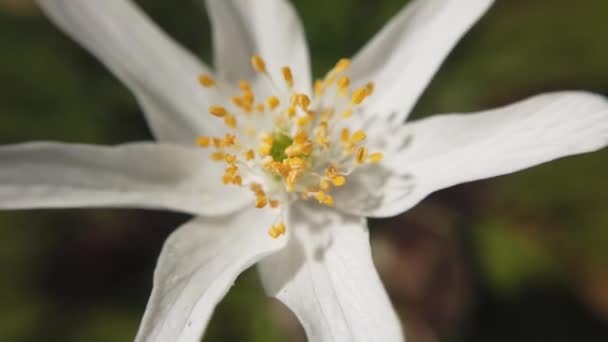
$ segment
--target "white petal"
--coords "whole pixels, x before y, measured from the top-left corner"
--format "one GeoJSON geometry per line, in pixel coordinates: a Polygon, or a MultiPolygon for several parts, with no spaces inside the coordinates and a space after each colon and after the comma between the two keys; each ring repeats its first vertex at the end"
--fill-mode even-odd
{"type": "Polygon", "coordinates": [[[159,208],[206,215],[220,215],[232,212],[242,207],[250,198],[246,191],[225,186],[221,182],[222,168],[210,160],[208,152],[179,146],[142,143],[121,145],[114,147],[52,143],[29,143],[0,147],[0,209],[52,208],[65,207],[122,207],[159,208]]]}
{"type": "Polygon", "coordinates": [[[392,306],[374,266],[371,256],[368,232],[364,218],[339,214],[335,211],[318,207],[309,209],[299,202],[290,215],[288,229],[291,235],[288,244],[283,250],[260,261],[259,267],[263,284],[268,294],[277,298],[290,308],[296,315],[304,327],[309,341],[323,342],[328,341],[379,341],[384,342],[403,341],[403,335],[399,320],[392,306]]]}
{"type": "Polygon", "coordinates": [[[208,71],[206,67],[158,28],[138,7],[128,0],[38,0],[39,5],[54,23],[98,58],[133,92],[145,112],[149,125],[157,138],[164,141],[190,143],[194,140],[197,134],[209,133],[220,124],[211,118],[203,123],[204,115],[210,103],[209,92],[205,92],[198,84],[198,75],[208,71]]]}
{"type": "Polygon", "coordinates": [[[199,341],[209,321],[214,308],[231,287],[239,274],[265,256],[285,246],[285,236],[274,240],[268,235],[267,231],[275,216],[270,211],[251,208],[229,217],[209,219],[197,218],[182,226],[169,237],[162,250],[154,275],[154,287],[135,341],[142,342],[192,342],[199,341]]]}
{"type": "Polygon", "coordinates": [[[386,115],[397,113],[401,122],[405,119],[443,61],[458,41],[490,6],[494,0],[414,0],[409,2],[353,59],[350,73],[355,87],[369,81],[373,81],[376,89],[365,105],[367,115],[386,115]]]}
{"type": "Polygon", "coordinates": [[[253,1],[233,0],[205,0],[213,29],[214,57],[215,66],[222,77],[229,81],[236,81],[240,79],[253,79],[255,75],[250,64],[250,57],[254,54],[259,54],[266,62],[268,70],[276,81],[283,84],[280,68],[284,66],[291,66],[295,81],[295,89],[299,91],[309,91],[311,82],[309,55],[304,30],[296,12],[292,5],[287,0],[257,0],[253,1]]]}
{"type": "Polygon", "coordinates": [[[604,97],[584,92],[559,92],[540,95],[505,107],[473,114],[454,114],[437,116],[404,125],[401,134],[404,143],[401,151],[387,150],[389,157],[382,167],[370,168],[365,176],[355,182],[364,188],[354,186],[336,197],[336,203],[344,210],[369,216],[390,216],[398,214],[410,208],[432,192],[461,183],[497,176],[517,171],[562,157],[594,151],[605,147],[608,143],[608,102],[604,97]]]}

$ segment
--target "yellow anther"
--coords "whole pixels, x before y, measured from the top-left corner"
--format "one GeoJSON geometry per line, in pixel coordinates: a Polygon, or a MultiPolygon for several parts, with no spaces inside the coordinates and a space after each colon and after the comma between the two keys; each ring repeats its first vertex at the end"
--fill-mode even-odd
{"type": "Polygon", "coordinates": [[[292,157],[302,155],[307,155],[311,153],[314,146],[312,142],[310,141],[304,141],[306,142],[295,144],[293,144],[285,149],[285,153],[288,157],[292,157]]]}
{"type": "Polygon", "coordinates": [[[224,107],[215,105],[209,108],[209,112],[213,115],[219,117],[223,117],[228,113],[227,111],[224,107]]]}
{"type": "Polygon", "coordinates": [[[339,187],[344,185],[345,183],[346,185],[346,179],[344,176],[340,175],[332,178],[331,180],[334,186],[339,187]]]}
{"type": "Polygon", "coordinates": [[[249,161],[253,159],[254,159],[255,155],[254,151],[251,148],[244,153],[245,160],[249,161]]]}
{"type": "Polygon", "coordinates": [[[296,108],[293,106],[289,106],[286,111],[286,115],[290,118],[293,118],[296,114],[296,108]]]}
{"type": "Polygon", "coordinates": [[[301,175],[301,171],[297,170],[291,170],[287,176],[285,180],[286,190],[289,192],[293,192],[295,185],[299,179],[301,175]]]}
{"type": "Polygon", "coordinates": [[[351,102],[356,105],[358,105],[362,103],[369,94],[367,88],[365,87],[361,87],[363,88],[359,88],[353,92],[351,99],[351,102]]]}
{"type": "Polygon", "coordinates": [[[228,163],[231,164],[235,163],[237,159],[236,155],[229,154],[225,154],[224,156],[224,160],[228,163]]]}
{"type": "Polygon", "coordinates": [[[367,92],[367,96],[371,96],[373,94],[375,87],[374,83],[372,82],[368,82],[365,86],[365,88],[367,92]]]}
{"type": "Polygon", "coordinates": [[[200,75],[198,79],[200,84],[205,87],[209,88],[214,86],[215,84],[215,80],[209,75],[204,74],[200,75]]]}
{"type": "Polygon", "coordinates": [[[244,92],[247,91],[251,91],[251,85],[248,81],[244,80],[240,80],[238,83],[239,89],[244,92]]]}
{"type": "Polygon", "coordinates": [[[217,137],[213,137],[212,140],[212,144],[215,148],[219,148],[223,147],[223,141],[222,139],[217,137]]]}
{"type": "Polygon", "coordinates": [[[224,174],[221,179],[223,184],[226,185],[227,185],[233,182],[232,181],[233,177],[230,175],[224,174]]]}
{"type": "Polygon", "coordinates": [[[287,66],[286,66],[281,69],[281,70],[283,77],[288,87],[291,88],[293,87],[294,83],[293,75],[290,68],[287,66]]]}
{"type": "Polygon", "coordinates": [[[261,184],[253,182],[253,183],[250,184],[250,190],[257,194],[261,192],[263,193],[262,187],[261,184]]]}
{"type": "Polygon", "coordinates": [[[210,137],[202,136],[197,138],[196,142],[198,146],[203,147],[205,148],[210,146],[211,144],[211,139],[210,137]]]}
{"type": "Polygon", "coordinates": [[[278,97],[274,96],[269,96],[266,101],[267,104],[270,109],[273,110],[277,108],[280,104],[278,97]]]}
{"type": "Polygon", "coordinates": [[[305,94],[298,94],[298,95],[297,99],[298,103],[303,110],[308,110],[308,108],[311,102],[310,98],[305,94]]]}
{"type": "Polygon", "coordinates": [[[322,95],[324,87],[324,84],[322,80],[316,80],[314,83],[314,92],[315,96],[319,96],[322,95]]]}
{"type": "Polygon", "coordinates": [[[343,143],[347,143],[350,139],[350,130],[347,128],[342,128],[340,138],[341,136],[341,140],[343,143]]]}
{"type": "Polygon", "coordinates": [[[266,66],[264,60],[258,55],[253,55],[251,58],[251,63],[254,70],[261,73],[265,73],[266,71],[266,66]]]}
{"type": "Polygon", "coordinates": [[[313,121],[314,117],[310,115],[304,115],[306,116],[299,117],[297,121],[297,125],[301,127],[309,124],[313,121]]]}
{"type": "Polygon", "coordinates": [[[242,177],[239,175],[235,175],[233,178],[232,183],[239,186],[242,186],[242,177]]]}
{"type": "Polygon", "coordinates": [[[333,178],[337,176],[338,175],[338,171],[336,167],[333,165],[331,165],[326,168],[325,173],[326,177],[331,178],[333,178]]]}
{"type": "Polygon", "coordinates": [[[237,122],[236,118],[232,115],[228,115],[224,117],[224,122],[228,127],[232,128],[236,128],[237,126],[237,122]]]}
{"type": "Polygon", "coordinates": [[[269,201],[269,204],[271,208],[278,208],[280,204],[279,200],[273,199],[269,201]]]}
{"type": "Polygon", "coordinates": [[[295,135],[293,139],[295,144],[301,144],[307,141],[308,141],[308,133],[304,130],[298,130],[295,135]]]}
{"type": "Polygon", "coordinates": [[[365,162],[367,155],[367,148],[363,146],[357,149],[355,154],[356,160],[356,161],[358,164],[362,164],[365,162]]]}
{"type": "Polygon", "coordinates": [[[326,180],[322,180],[319,184],[319,188],[324,191],[326,191],[330,190],[331,186],[331,183],[326,180]]]}
{"type": "Polygon", "coordinates": [[[227,132],[221,144],[224,147],[230,147],[235,145],[236,141],[236,136],[232,134],[228,133],[227,132]]]}
{"type": "Polygon", "coordinates": [[[276,225],[272,225],[269,230],[268,233],[271,237],[275,239],[282,235],[286,232],[286,228],[284,224],[281,221],[280,223],[276,225]]]}
{"type": "Polygon", "coordinates": [[[245,106],[252,106],[255,100],[255,96],[253,92],[250,90],[246,90],[245,92],[244,90],[243,96],[242,98],[245,106]]]}
{"type": "Polygon", "coordinates": [[[322,205],[323,204],[330,207],[334,205],[334,200],[332,196],[327,194],[326,193],[324,200],[322,201],[322,205]]]}
{"type": "Polygon", "coordinates": [[[383,158],[383,154],[380,152],[375,152],[377,153],[373,153],[368,157],[368,161],[371,163],[379,163],[383,158]]]}
{"type": "Polygon", "coordinates": [[[238,96],[234,96],[232,97],[232,101],[237,107],[242,108],[246,107],[245,106],[244,100],[240,97],[238,96]]]}
{"type": "Polygon", "coordinates": [[[215,161],[220,161],[224,160],[224,153],[220,151],[216,151],[211,154],[211,159],[215,161]]]}
{"type": "Polygon", "coordinates": [[[346,118],[344,119],[352,117],[353,111],[352,109],[349,109],[347,110],[340,115],[341,118],[346,118]]]}
{"type": "Polygon", "coordinates": [[[238,167],[235,165],[229,165],[225,170],[225,172],[227,175],[234,176],[238,170],[238,167]]]}
{"type": "Polygon", "coordinates": [[[261,113],[265,112],[265,108],[264,104],[260,103],[255,106],[256,112],[257,110],[260,114],[261,113]]]}
{"type": "Polygon", "coordinates": [[[351,63],[350,60],[346,58],[343,58],[339,60],[333,70],[336,73],[340,73],[348,69],[351,63]]]}
{"type": "Polygon", "coordinates": [[[258,193],[257,195],[256,193],[255,203],[255,207],[257,208],[261,208],[265,207],[268,203],[268,201],[267,196],[263,193],[258,193]]]}
{"type": "Polygon", "coordinates": [[[286,158],[284,162],[292,169],[302,169],[306,167],[306,161],[300,158],[296,157],[291,157],[293,158],[286,158]]]}
{"type": "Polygon", "coordinates": [[[264,156],[269,156],[271,152],[272,148],[272,145],[270,144],[265,143],[261,143],[258,148],[258,151],[259,155],[264,156]]]}
{"type": "Polygon", "coordinates": [[[338,88],[338,91],[341,96],[345,96],[348,90],[348,88],[350,84],[350,79],[346,76],[344,76],[339,79],[337,84],[338,88]]]}
{"type": "Polygon", "coordinates": [[[364,131],[360,130],[359,130],[352,134],[351,141],[354,143],[358,143],[366,139],[366,135],[364,131]]]}

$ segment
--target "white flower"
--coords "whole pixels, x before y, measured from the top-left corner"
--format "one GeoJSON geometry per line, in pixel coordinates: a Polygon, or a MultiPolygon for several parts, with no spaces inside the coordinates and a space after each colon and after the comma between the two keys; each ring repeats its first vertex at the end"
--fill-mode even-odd
{"type": "Polygon", "coordinates": [[[197,217],[176,230],[166,242],[155,270],[153,291],[136,339],[140,341],[197,341],[203,333],[215,307],[242,271],[257,262],[265,290],[294,310],[311,341],[403,341],[402,329],[372,263],[365,217],[386,217],[406,211],[430,193],[456,184],[513,172],[564,156],[598,150],[608,144],[608,103],[600,96],[578,91],[543,94],[503,108],[472,114],[452,114],[401,124],[453,45],[487,9],[493,0],[413,0],[351,61],[342,59],[313,90],[306,42],[301,24],[287,0],[208,0],[206,4],[213,24],[215,73],[163,33],[131,2],[124,0],[38,0],[41,7],[58,26],[92,52],[135,94],[159,143],[136,143],[110,147],[49,143],[30,143],[0,147],[0,207],[6,209],[101,206],[160,208],[190,213],[197,217]]]}

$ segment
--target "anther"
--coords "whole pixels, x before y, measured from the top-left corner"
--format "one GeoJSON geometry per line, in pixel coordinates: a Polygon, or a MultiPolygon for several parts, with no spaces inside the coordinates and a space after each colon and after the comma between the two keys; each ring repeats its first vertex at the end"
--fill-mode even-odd
{"type": "Polygon", "coordinates": [[[280,103],[279,99],[275,96],[269,96],[266,101],[269,108],[272,110],[276,109],[280,104],[280,103]]]}
{"type": "Polygon", "coordinates": [[[291,88],[293,87],[294,83],[293,75],[290,68],[287,66],[286,66],[281,69],[281,70],[283,77],[288,87],[291,88]]]}
{"type": "Polygon", "coordinates": [[[220,106],[212,106],[209,108],[209,112],[213,115],[218,117],[222,117],[226,115],[228,113],[226,109],[224,107],[220,106]]]}
{"type": "Polygon", "coordinates": [[[336,73],[340,73],[344,71],[349,68],[350,64],[350,60],[346,58],[343,58],[339,60],[334,68],[334,72],[336,73]]]}
{"type": "Polygon", "coordinates": [[[251,58],[251,63],[254,70],[260,73],[265,73],[266,71],[266,66],[264,60],[258,55],[253,55],[251,58]]]}
{"type": "Polygon", "coordinates": [[[367,148],[362,146],[357,149],[355,154],[357,163],[359,164],[363,164],[365,162],[367,155],[367,148]]]}
{"type": "Polygon", "coordinates": [[[353,143],[358,143],[366,139],[366,135],[364,131],[360,130],[359,130],[352,134],[352,136],[351,139],[353,143]]]}
{"type": "Polygon", "coordinates": [[[199,83],[204,87],[210,88],[211,87],[215,86],[215,81],[211,76],[204,74],[203,74],[199,76],[199,83]]]}
{"type": "Polygon", "coordinates": [[[368,157],[368,161],[371,163],[379,163],[383,158],[383,154],[380,152],[375,152],[377,153],[373,153],[368,157]]]}
{"type": "Polygon", "coordinates": [[[366,87],[361,87],[363,88],[359,88],[353,92],[351,99],[351,102],[356,105],[358,105],[362,103],[369,94],[369,92],[366,87]]]}
{"type": "Polygon", "coordinates": [[[210,146],[211,142],[211,138],[204,136],[202,136],[197,138],[196,142],[198,146],[203,147],[205,148],[210,146]]]}

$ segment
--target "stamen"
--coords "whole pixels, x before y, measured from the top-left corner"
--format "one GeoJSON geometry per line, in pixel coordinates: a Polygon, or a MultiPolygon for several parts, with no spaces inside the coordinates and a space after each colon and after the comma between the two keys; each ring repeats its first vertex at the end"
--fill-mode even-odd
{"type": "Polygon", "coordinates": [[[288,66],[286,66],[281,69],[281,70],[283,77],[289,89],[293,88],[294,82],[293,76],[291,70],[288,66]]]}
{"type": "Polygon", "coordinates": [[[264,60],[258,55],[253,55],[251,58],[251,63],[255,71],[259,72],[260,73],[266,73],[266,66],[264,60]]]}
{"type": "MultiPolygon", "coordinates": [[[[266,79],[266,89],[256,94],[248,81],[239,81],[237,94],[223,94],[222,82],[216,83],[212,76],[204,74],[198,76],[198,82],[205,88],[217,87],[214,91],[219,93],[230,102],[230,106],[222,103],[208,107],[210,114],[222,119],[231,130],[223,136],[199,136],[195,143],[202,148],[215,148],[210,156],[212,160],[226,163],[221,180],[225,185],[248,186],[254,194],[254,207],[270,211],[296,199],[315,200],[322,205],[334,206],[334,198],[331,193],[346,184],[348,175],[361,165],[379,163],[383,158],[381,151],[369,154],[364,142],[367,138],[363,129],[351,130],[350,125],[342,124],[356,113],[354,109],[374,93],[374,85],[371,81],[353,91],[350,78],[344,73],[350,66],[350,60],[341,58],[322,80],[315,80],[313,94],[294,92],[294,76],[289,65],[279,69],[284,82],[276,83],[269,72],[265,62],[258,54],[251,57],[252,68],[266,79]],[[263,129],[267,123],[273,124],[271,128],[263,129]],[[263,185],[253,180],[264,180],[263,185]]],[[[285,233],[286,227],[280,219],[283,214],[282,210],[267,234],[276,239],[285,233]]]]}
{"type": "Polygon", "coordinates": [[[215,80],[209,75],[203,74],[199,76],[199,83],[204,87],[210,88],[216,85],[215,80]]]}
{"type": "Polygon", "coordinates": [[[215,105],[209,108],[209,112],[213,115],[219,117],[223,117],[228,113],[227,111],[224,107],[215,105]]]}

